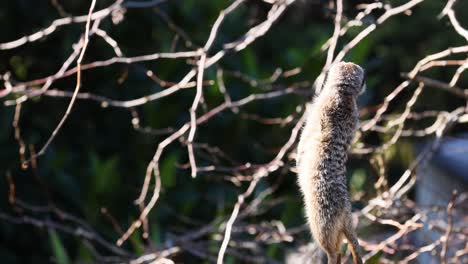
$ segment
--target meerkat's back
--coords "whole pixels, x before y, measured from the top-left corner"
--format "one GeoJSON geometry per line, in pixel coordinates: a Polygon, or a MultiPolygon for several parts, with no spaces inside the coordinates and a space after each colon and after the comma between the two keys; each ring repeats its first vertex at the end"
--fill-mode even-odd
{"type": "Polygon", "coordinates": [[[328,73],[322,90],[307,111],[306,123],[303,129],[298,147],[297,164],[299,177],[298,182],[304,197],[305,209],[311,231],[315,239],[327,253],[329,264],[335,264],[340,261],[340,250],[342,238],[346,237],[350,243],[355,263],[361,263],[356,236],[352,226],[351,213],[351,206],[346,181],[346,164],[349,146],[353,138],[358,120],[358,112],[356,102],[358,96],[364,84],[364,70],[354,63],[339,63],[332,66],[328,73]]]}

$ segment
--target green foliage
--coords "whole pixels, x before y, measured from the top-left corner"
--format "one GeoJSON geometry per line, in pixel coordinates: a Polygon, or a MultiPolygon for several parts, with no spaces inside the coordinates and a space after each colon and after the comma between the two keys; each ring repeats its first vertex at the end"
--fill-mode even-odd
{"type": "Polygon", "coordinates": [[[251,48],[247,48],[243,53],[242,51],[244,61],[245,69],[246,73],[251,76],[255,78],[256,77],[258,77],[258,67],[257,58],[254,52],[251,48]]]}
{"type": "Polygon", "coordinates": [[[17,56],[12,56],[10,60],[10,64],[16,76],[21,79],[25,79],[27,77],[28,69],[30,63],[25,62],[23,57],[17,56]]]}
{"type": "Polygon", "coordinates": [[[382,251],[380,251],[378,252],[370,258],[369,259],[366,263],[367,264],[377,264],[381,263],[380,260],[380,259],[382,255],[382,251]]]}
{"type": "Polygon", "coordinates": [[[58,264],[70,264],[71,262],[64,246],[60,238],[54,230],[50,230],[49,233],[50,240],[51,246],[55,259],[58,264]]]}
{"type": "Polygon", "coordinates": [[[178,152],[174,152],[172,153],[171,153],[162,161],[160,170],[161,176],[162,187],[165,188],[170,188],[176,186],[177,181],[176,176],[176,165],[179,159],[179,155],[178,152]]]}
{"type": "Polygon", "coordinates": [[[352,172],[352,176],[349,184],[352,191],[363,190],[364,185],[366,182],[367,175],[366,174],[366,170],[362,169],[357,169],[352,172]]]}
{"type": "Polygon", "coordinates": [[[350,56],[348,60],[358,64],[364,64],[369,55],[372,51],[372,49],[374,46],[372,42],[372,38],[370,37],[371,38],[366,38],[359,42],[359,44],[354,47],[348,56],[350,56]]]}
{"type": "Polygon", "coordinates": [[[117,165],[119,164],[119,157],[113,157],[106,160],[100,160],[95,152],[90,152],[90,174],[94,175],[92,184],[87,188],[91,193],[96,195],[103,194],[106,192],[110,192],[119,186],[119,178],[117,165]]]}

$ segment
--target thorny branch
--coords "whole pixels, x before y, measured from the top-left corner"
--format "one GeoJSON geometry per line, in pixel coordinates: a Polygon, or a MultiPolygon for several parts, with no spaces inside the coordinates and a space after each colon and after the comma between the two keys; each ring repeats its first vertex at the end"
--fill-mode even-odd
{"type": "Polygon", "coordinates": [[[91,15],[94,9],[97,0],[93,0],[90,7],[86,22],[86,27],[84,35],[84,39],[79,56],[77,60],[77,75],[76,86],[69,104],[64,115],[57,126],[52,133],[52,134],[41,149],[39,151],[32,159],[34,159],[44,154],[46,150],[55,138],[56,136],[67,119],[72,109],[76,99],[76,97],[82,85],[81,82],[81,63],[83,59],[89,40],[89,33],[90,27],[91,15]]]}

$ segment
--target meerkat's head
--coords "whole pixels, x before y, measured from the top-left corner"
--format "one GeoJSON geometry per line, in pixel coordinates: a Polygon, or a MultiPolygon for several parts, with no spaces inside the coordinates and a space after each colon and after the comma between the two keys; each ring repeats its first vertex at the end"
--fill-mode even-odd
{"type": "Polygon", "coordinates": [[[337,90],[340,94],[357,97],[365,87],[365,72],[360,66],[353,63],[347,62],[340,62],[331,66],[327,74],[323,89],[325,90],[330,89],[337,90]]]}

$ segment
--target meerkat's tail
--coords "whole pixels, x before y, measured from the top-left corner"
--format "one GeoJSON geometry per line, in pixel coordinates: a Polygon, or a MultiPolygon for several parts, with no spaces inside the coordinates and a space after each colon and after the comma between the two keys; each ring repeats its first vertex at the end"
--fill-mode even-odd
{"type": "Polygon", "coordinates": [[[350,247],[353,259],[353,263],[356,264],[363,264],[362,259],[359,250],[359,244],[357,238],[357,237],[354,231],[351,223],[350,223],[345,227],[344,234],[350,247]]]}

